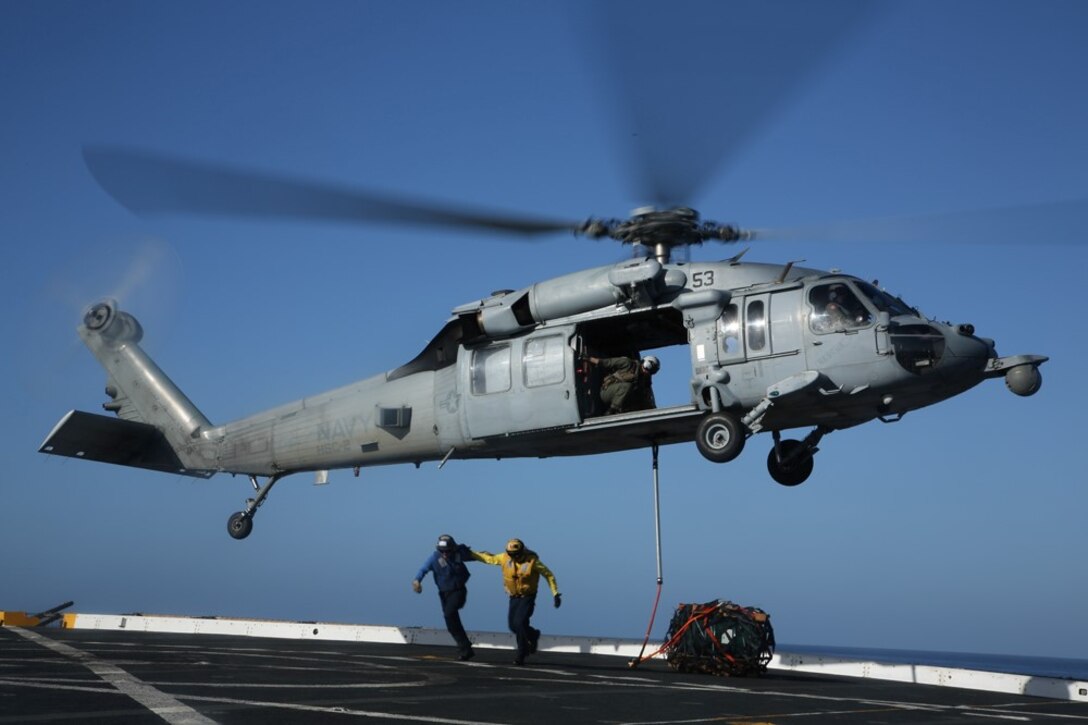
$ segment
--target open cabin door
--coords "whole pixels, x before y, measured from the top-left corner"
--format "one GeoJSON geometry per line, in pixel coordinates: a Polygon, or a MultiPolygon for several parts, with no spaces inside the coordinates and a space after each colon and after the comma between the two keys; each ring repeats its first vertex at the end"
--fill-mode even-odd
{"type": "Polygon", "coordinates": [[[580,422],[575,386],[575,356],[570,344],[572,330],[539,331],[524,337],[494,342],[466,350],[459,357],[459,378],[465,401],[464,409],[466,430],[471,438],[478,438],[550,428],[571,426],[580,422]]]}

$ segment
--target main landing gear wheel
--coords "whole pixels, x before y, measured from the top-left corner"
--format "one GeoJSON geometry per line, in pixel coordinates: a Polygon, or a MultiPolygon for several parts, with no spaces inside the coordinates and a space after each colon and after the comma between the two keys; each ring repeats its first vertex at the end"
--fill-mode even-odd
{"type": "Polygon", "coordinates": [[[778,483],[785,486],[795,486],[805,482],[812,472],[814,464],[813,453],[803,450],[805,447],[802,441],[788,439],[780,441],[777,445],[772,447],[767,462],[768,470],[772,478],[778,483]]]}
{"type": "Polygon", "coordinates": [[[231,537],[240,540],[245,538],[251,533],[253,526],[253,518],[245,512],[236,512],[228,519],[227,530],[231,537]]]}
{"type": "Polygon", "coordinates": [[[695,439],[698,450],[704,457],[713,462],[722,463],[735,459],[743,450],[746,440],[744,426],[734,415],[727,413],[711,413],[704,417],[697,429],[695,439]]]}

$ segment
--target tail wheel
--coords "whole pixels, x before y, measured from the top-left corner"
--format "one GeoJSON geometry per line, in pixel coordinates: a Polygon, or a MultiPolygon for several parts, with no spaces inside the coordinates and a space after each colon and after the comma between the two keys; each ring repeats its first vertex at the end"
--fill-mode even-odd
{"type": "Polygon", "coordinates": [[[777,446],[771,448],[767,461],[768,470],[772,478],[778,483],[785,486],[795,486],[804,482],[810,475],[814,466],[814,458],[810,452],[800,450],[805,447],[802,441],[787,439],[779,442],[777,446]],[[780,461],[788,461],[785,465],[780,461]]]}
{"type": "Polygon", "coordinates": [[[253,526],[253,520],[251,516],[243,512],[237,512],[229,517],[227,528],[229,535],[236,539],[244,539],[251,533],[253,526]]]}
{"type": "Polygon", "coordinates": [[[743,450],[746,440],[744,427],[734,415],[727,413],[712,413],[704,417],[697,429],[695,439],[696,445],[699,451],[704,457],[713,462],[722,463],[735,459],[743,450]]]}

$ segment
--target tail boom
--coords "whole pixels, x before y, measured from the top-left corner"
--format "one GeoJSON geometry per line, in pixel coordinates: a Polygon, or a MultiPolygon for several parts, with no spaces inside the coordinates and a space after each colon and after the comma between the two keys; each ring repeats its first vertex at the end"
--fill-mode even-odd
{"type": "Polygon", "coordinates": [[[135,318],[119,309],[113,300],[102,300],[88,309],[77,332],[109,376],[105,391],[112,399],[102,407],[116,413],[119,419],[72,411],[56,426],[41,448],[43,452],[87,458],[107,462],[206,477],[218,470],[214,446],[204,435],[213,425],[141,348],[142,328],[135,318]]]}

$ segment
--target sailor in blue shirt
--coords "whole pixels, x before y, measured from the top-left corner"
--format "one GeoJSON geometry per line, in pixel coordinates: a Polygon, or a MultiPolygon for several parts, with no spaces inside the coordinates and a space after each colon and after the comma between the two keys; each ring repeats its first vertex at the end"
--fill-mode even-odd
{"type": "Polygon", "coordinates": [[[470,574],[465,562],[474,560],[471,549],[463,544],[458,545],[452,536],[444,534],[438,538],[435,551],[430,555],[415,576],[411,586],[416,593],[422,593],[422,581],[429,571],[433,574],[438,591],[446,626],[458,646],[458,659],[464,661],[474,657],[474,651],[460,619],[459,610],[465,605],[467,597],[466,585],[470,574]]]}

